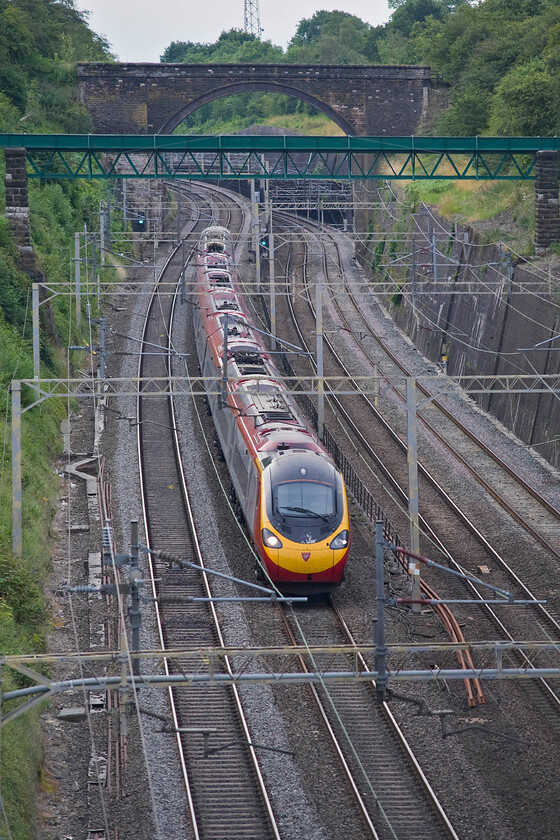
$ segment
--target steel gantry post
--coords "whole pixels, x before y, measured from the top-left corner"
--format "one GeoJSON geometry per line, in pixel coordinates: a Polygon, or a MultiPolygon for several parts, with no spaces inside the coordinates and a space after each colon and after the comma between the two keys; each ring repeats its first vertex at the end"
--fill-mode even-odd
{"type": "Polygon", "coordinates": [[[106,229],[105,208],[105,204],[102,200],[100,203],[100,260],[101,267],[105,265],[106,248],[106,229]]]}
{"type": "Polygon", "coordinates": [[[383,520],[376,520],[375,556],[376,560],[376,628],[374,641],[376,646],[375,657],[375,668],[377,672],[376,685],[376,696],[379,702],[384,702],[388,678],[386,667],[386,658],[387,650],[385,642],[385,601],[384,578],[384,553],[385,543],[383,531],[383,520]]]}
{"type": "Polygon", "coordinates": [[[15,556],[21,557],[23,552],[22,547],[22,462],[21,439],[21,381],[12,380],[11,388],[12,392],[12,414],[11,418],[12,424],[12,549],[15,556]]]}
{"type": "Polygon", "coordinates": [[[317,432],[320,439],[322,440],[324,436],[324,374],[323,349],[323,323],[322,300],[323,283],[320,276],[316,285],[316,352],[317,374],[318,379],[317,384],[317,432]]]}
{"type": "Polygon", "coordinates": [[[33,354],[33,376],[37,381],[40,377],[40,348],[39,325],[39,283],[32,283],[32,332],[33,354]]]}
{"type": "Polygon", "coordinates": [[[272,349],[276,350],[276,340],[277,330],[275,276],[275,263],[274,240],[274,233],[272,227],[272,216],[271,214],[269,238],[269,272],[270,294],[270,306],[272,343],[272,349]]]}
{"type": "Polygon", "coordinates": [[[80,265],[81,264],[80,257],[80,232],[75,232],[74,242],[75,246],[74,251],[75,277],[75,287],[76,309],[76,322],[79,326],[81,319],[81,288],[80,265]]]}
{"type": "MultiPolygon", "coordinates": [[[[139,564],[138,520],[131,520],[131,535],[130,572],[129,576],[130,586],[131,604],[129,612],[129,616],[132,635],[132,649],[133,653],[138,653],[141,649],[141,641],[140,637],[141,619],[139,582],[142,577],[139,564]]],[[[137,656],[133,656],[132,661],[132,670],[135,675],[140,674],[140,661],[137,656]]]]}
{"type": "MultiPolygon", "coordinates": [[[[419,554],[419,519],[417,429],[416,382],[414,378],[407,376],[406,381],[407,411],[407,450],[408,472],[408,492],[409,498],[408,507],[410,530],[410,549],[415,554],[419,554]]],[[[417,562],[409,562],[409,570],[412,575],[412,598],[420,600],[420,569],[417,562]]],[[[420,612],[420,604],[413,604],[413,612],[420,612]]]]}
{"type": "Polygon", "coordinates": [[[255,189],[255,182],[253,178],[251,182],[251,204],[252,208],[251,223],[253,234],[253,245],[255,253],[255,260],[256,276],[255,278],[257,293],[262,293],[261,282],[261,266],[260,243],[260,215],[259,211],[260,191],[255,189]]]}

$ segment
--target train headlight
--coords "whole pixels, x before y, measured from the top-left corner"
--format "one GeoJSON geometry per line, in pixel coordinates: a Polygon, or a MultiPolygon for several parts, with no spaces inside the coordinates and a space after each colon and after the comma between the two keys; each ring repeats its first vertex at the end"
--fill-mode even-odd
{"type": "Polygon", "coordinates": [[[282,543],[278,536],[268,529],[263,527],[262,532],[262,537],[264,545],[270,548],[275,549],[279,549],[283,547],[282,543]]]}
{"type": "Polygon", "coordinates": [[[333,539],[329,547],[334,550],[339,550],[344,549],[348,547],[348,540],[349,534],[347,530],[343,530],[333,539]]]}

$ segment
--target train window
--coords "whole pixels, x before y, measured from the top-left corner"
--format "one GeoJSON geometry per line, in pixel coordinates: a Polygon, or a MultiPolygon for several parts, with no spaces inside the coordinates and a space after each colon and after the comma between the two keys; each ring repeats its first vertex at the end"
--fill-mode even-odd
{"type": "Polygon", "coordinates": [[[233,455],[231,463],[232,471],[236,478],[239,486],[236,488],[240,497],[240,501],[243,503],[247,495],[248,475],[246,460],[241,454],[236,445],[233,451],[233,455]]]}
{"type": "Polygon", "coordinates": [[[286,513],[291,516],[307,516],[330,517],[336,512],[336,503],[335,488],[329,484],[324,484],[314,481],[292,481],[278,484],[274,490],[274,506],[282,514],[286,513]]]}
{"type": "Polygon", "coordinates": [[[256,470],[252,470],[249,476],[249,480],[247,496],[247,506],[248,514],[251,518],[253,516],[256,505],[257,493],[257,477],[256,470]]]}

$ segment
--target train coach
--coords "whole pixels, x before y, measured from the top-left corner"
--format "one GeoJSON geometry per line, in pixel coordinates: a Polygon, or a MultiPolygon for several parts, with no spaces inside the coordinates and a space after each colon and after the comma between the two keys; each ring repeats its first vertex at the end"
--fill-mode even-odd
{"type": "Polygon", "coordinates": [[[253,325],[239,287],[231,237],[226,228],[213,226],[203,232],[197,252],[194,321],[198,359],[202,375],[223,384],[221,395],[209,388],[208,400],[217,435],[240,506],[262,566],[280,591],[311,594],[328,591],[341,581],[350,545],[350,526],[347,499],[343,478],[288,392],[260,335],[253,325]]]}

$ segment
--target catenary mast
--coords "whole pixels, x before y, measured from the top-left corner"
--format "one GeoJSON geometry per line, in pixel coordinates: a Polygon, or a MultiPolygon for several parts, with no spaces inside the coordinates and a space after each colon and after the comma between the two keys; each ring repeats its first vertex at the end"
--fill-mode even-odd
{"type": "Polygon", "coordinates": [[[258,0],[244,0],[244,31],[255,36],[255,37],[260,38],[261,32],[260,21],[259,4],[258,0]]]}

